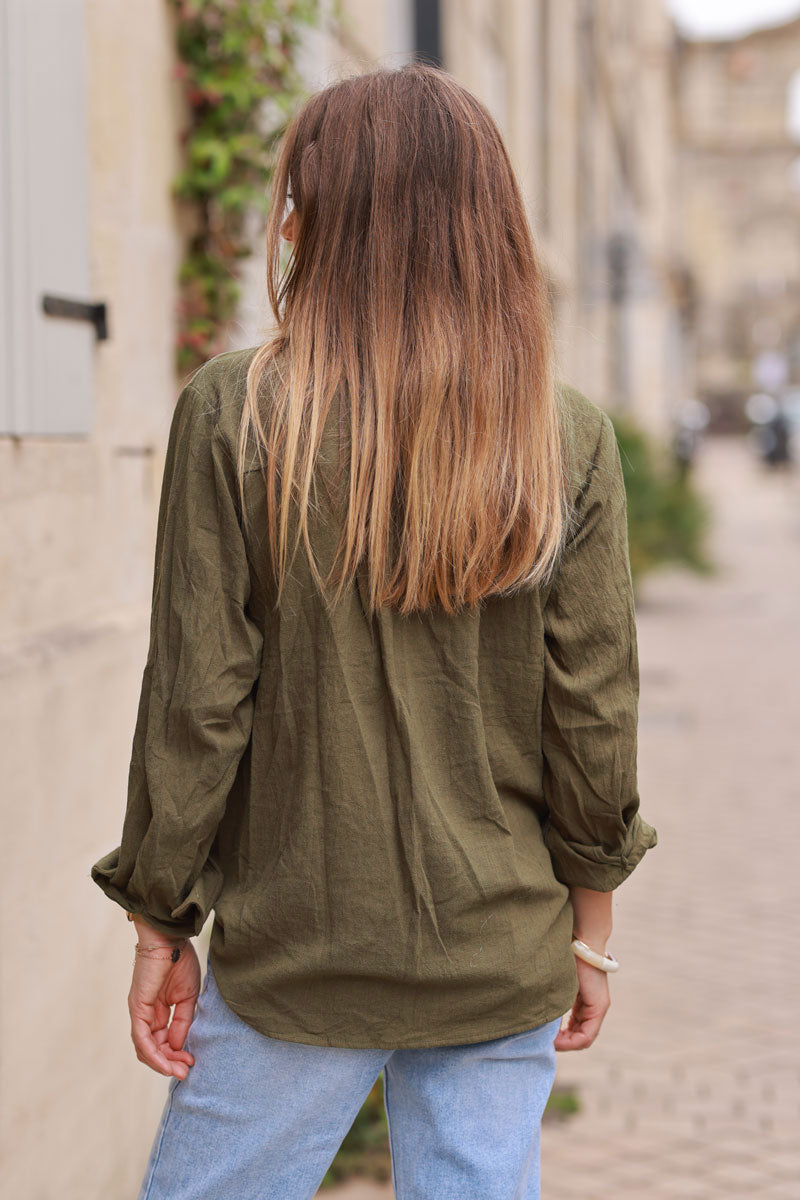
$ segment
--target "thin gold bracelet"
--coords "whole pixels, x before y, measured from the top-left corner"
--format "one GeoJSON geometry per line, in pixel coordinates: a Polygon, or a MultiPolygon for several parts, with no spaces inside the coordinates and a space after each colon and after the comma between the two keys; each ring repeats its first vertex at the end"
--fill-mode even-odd
{"type": "MultiPolygon", "coordinates": [[[[171,949],[168,945],[158,944],[147,946],[141,946],[136,942],[134,962],[139,954],[153,950],[170,950],[169,958],[173,962],[177,962],[180,958],[182,946],[178,944],[171,949]]],[[[183,938],[183,945],[189,939],[183,938]]],[[[166,957],[163,961],[167,961],[166,957]]]]}

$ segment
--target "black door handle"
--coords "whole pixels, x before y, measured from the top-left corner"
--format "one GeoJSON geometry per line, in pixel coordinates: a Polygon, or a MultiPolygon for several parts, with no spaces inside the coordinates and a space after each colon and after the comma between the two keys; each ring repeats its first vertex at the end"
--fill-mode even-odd
{"type": "Polygon", "coordinates": [[[95,329],[97,341],[108,339],[107,307],[105,302],[90,303],[48,294],[42,297],[42,308],[47,315],[87,321],[91,323],[95,329]]]}

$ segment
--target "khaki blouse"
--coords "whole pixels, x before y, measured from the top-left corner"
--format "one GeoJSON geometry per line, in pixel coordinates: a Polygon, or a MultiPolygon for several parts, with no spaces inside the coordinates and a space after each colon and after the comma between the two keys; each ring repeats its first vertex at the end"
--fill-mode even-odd
{"type": "MultiPolygon", "coordinates": [[[[638,658],[624,487],[614,426],[607,414],[566,383],[576,524],[550,586],[487,601],[467,615],[366,613],[361,575],[332,612],[316,591],[303,547],[299,548],[278,610],[268,554],[265,483],[257,467],[246,476],[246,503],[253,520],[245,533],[238,504],[234,454],[251,349],[220,354],[202,367],[180,393],[171,423],[158,518],[150,638],[134,735],[121,844],[91,866],[91,877],[111,899],[167,934],[196,936],[214,909],[209,956],[222,996],[244,1021],[265,1035],[314,1045],[389,1048],[437,1046],[494,1039],[550,1021],[570,1009],[577,991],[569,885],[609,892],[626,880],[658,835],[638,814],[637,757],[638,658]]],[[[332,563],[339,532],[322,487],[311,538],[323,574],[332,563]]],[[[317,467],[326,482],[347,447],[348,421],[333,405],[317,467]]]]}

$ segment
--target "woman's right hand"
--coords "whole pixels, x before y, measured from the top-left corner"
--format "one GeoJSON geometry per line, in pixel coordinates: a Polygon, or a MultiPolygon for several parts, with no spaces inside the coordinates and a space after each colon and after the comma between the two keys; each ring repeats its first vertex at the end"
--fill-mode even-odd
{"type": "MultiPolygon", "coordinates": [[[[144,954],[136,955],[128,1002],[131,1024],[131,1036],[138,1060],[158,1073],[185,1079],[195,1061],[192,1053],[185,1049],[185,1040],[192,1022],[201,985],[201,970],[194,946],[188,941],[183,945],[178,961],[174,964],[165,954],[152,958],[144,954]]],[[[165,950],[177,944],[150,929],[146,944],[163,944],[165,950]]],[[[137,923],[137,932],[141,933],[142,927],[137,923]]]]}
{"type": "Polygon", "coordinates": [[[608,973],[576,957],[575,961],[578,977],[579,990],[576,999],[568,1016],[568,1023],[559,1032],[554,1041],[556,1051],[582,1050],[590,1046],[597,1036],[601,1025],[610,1004],[608,973]]]}

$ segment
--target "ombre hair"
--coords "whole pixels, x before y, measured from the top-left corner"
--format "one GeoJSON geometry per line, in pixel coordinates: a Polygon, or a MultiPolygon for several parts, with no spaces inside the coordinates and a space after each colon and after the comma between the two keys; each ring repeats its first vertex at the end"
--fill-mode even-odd
{"type": "Polygon", "coordinates": [[[291,503],[297,502],[297,547],[302,536],[316,585],[342,592],[363,561],[369,577],[369,610],[389,606],[405,614],[438,606],[448,613],[479,604],[485,597],[543,584],[553,575],[570,513],[560,392],[554,377],[552,321],[545,268],[538,257],[508,153],[488,109],[446,71],[415,63],[340,80],[309,98],[283,137],[275,167],[267,229],[268,292],[278,332],[255,352],[249,367],[237,456],[241,502],[248,449],[254,442],[267,485],[269,541],[280,597],[286,575],[291,503]],[[323,583],[309,537],[308,518],[317,454],[329,407],[343,387],[349,396],[350,456],[347,499],[334,565],[323,583]],[[289,263],[281,269],[281,229],[291,195],[299,226],[289,263]],[[279,386],[262,387],[264,374],[280,353],[279,386]]]}

